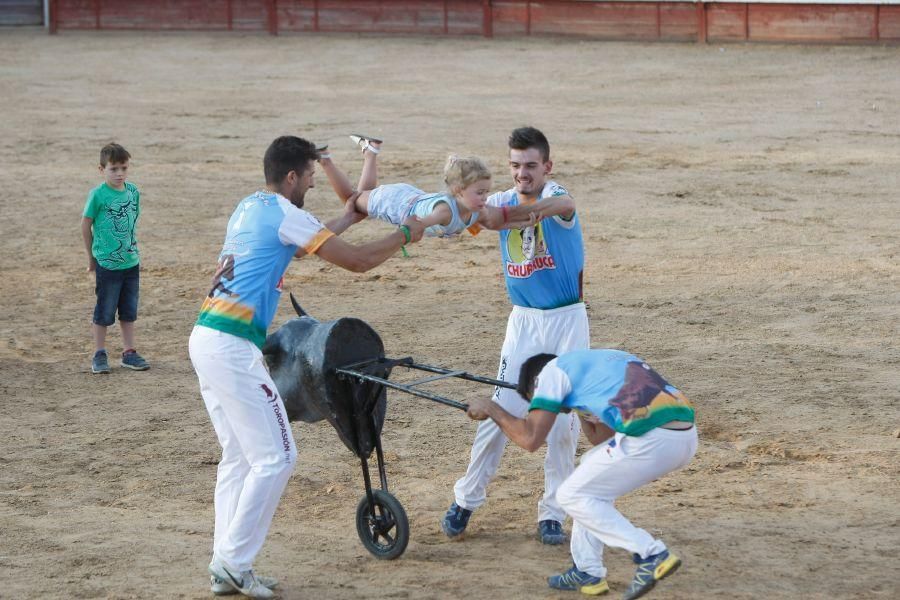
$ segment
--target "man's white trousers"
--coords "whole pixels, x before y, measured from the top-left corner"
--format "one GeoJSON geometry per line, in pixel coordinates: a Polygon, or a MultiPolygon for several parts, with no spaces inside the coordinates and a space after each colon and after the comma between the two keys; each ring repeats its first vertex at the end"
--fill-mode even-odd
{"type": "MultiPolygon", "coordinates": [[[[514,306],[508,320],[497,379],[517,384],[521,365],[531,356],[541,353],[563,354],[570,351],[590,348],[588,320],[584,303],[579,303],[557,309],[541,310],[514,306]]],[[[538,521],[553,520],[562,523],[566,516],[556,499],[557,489],[573,471],[575,466],[574,458],[581,424],[574,414],[560,414],[548,436],[544,467],[544,493],[538,504],[538,521]]],[[[475,510],[486,501],[486,489],[496,473],[508,440],[506,436],[493,420],[487,419],[478,424],[466,474],[455,483],[455,502],[464,509],[475,510]]],[[[514,389],[497,388],[492,399],[513,415],[524,419],[529,405],[514,389]]]]}
{"type": "Polygon", "coordinates": [[[215,494],[215,527],[213,553],[230,568],[240,571],[250,569],[265,539],[278,503],[296,462],[297,451],[283,403],[263,362],[263,356],[258,347],[248,340],[202,326],[195,326],[189,344],[190,357],[198,377],[202,396],[222,449],[222,457],[218,467],[215,494]]]}
{"type": "Polygon", "coordinates": [[[684,431],[678,431],[656,428],[639,437],[632,437],[617,433],[611,441],[598,445],[582,457],[579,466],[557,491],[557,499],[573,522],[570,547],[574,563],[579,569],[597,577],[606,577],[606,571],[602,558],[604,545],[621,548],[645,558],[666,549],[665,544],[631,523],[614,507],[614,501],[619,497],[688,464],[696,451],[698,442],[697,428],[684,431]]]}

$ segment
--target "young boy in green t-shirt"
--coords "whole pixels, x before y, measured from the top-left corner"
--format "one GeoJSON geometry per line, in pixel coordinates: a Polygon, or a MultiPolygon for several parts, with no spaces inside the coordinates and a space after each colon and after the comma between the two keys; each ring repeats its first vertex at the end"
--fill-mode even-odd
{"type": "Polygon", "coordinates": [[[92,361],[92,373],[109,373],[110,369],[105,344],[107,327],[114,323],[117,310],[124,346],[121,361],[123,367],[140,371],[149,369],[149,363],[135,351],[134,326],[137,316],[140,264],[136,238],[136,225],[140,212],[140,195],[136,185],[125,181],[131,155],[120,144],[110,143],[101,149],[99,170],[105,181],[89,192],[83,214],[81,229],[88,257],[88,272],[95,272],[95,290],[97,300],[93,314],[92,329],[95,350],[92,361]]]}

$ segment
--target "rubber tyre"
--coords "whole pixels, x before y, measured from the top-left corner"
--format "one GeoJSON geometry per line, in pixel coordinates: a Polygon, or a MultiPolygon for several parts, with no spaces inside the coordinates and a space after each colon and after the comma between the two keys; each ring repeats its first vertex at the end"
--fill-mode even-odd
{"type": "Polygon", "coordinates": [[[356,523],[358,535],[365,548],[378,559],[391,560],[397,558],[403,554],[409,541],[409,525],[406,513],[399,501],[388,492],[381,490],[373,490],[374,510],[373,516],[367,496],[363,497],[358,505],[356,513],[356,523]]]}

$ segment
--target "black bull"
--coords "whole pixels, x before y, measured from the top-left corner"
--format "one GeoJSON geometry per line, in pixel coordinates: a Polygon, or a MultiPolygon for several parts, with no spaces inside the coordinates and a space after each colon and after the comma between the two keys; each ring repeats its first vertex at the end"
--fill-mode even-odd
{"type": "MultiPolygon", "coordinates": [[[[299,317],[289,321],[268,337],[262,350],[271,375],[282,398],[290,421],[316,422],[325,419],[334,427],[343,443],[359,457],[368,457],[374,448],[376,437],[380,436],[386,411],[386,391],[382,387],[375,398],[373,384],[339,377],[334,373],[334,369],[362,361],[384,357],[384,346],[378,334],[363,321],[355,318],[342,318],[334,321],[320,322],[309,316],[291,295],[292,302],[299,317]]],[[[385,372],[375,375],[386,378],[390,373],[385,372]]]]}

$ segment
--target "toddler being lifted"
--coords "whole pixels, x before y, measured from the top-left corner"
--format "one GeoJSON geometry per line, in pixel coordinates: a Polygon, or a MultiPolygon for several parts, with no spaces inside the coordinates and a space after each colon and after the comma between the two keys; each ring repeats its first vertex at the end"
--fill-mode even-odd
{"type": "Polygon", "coordinates": [[[344,202],[354,201],[357,211],[398,226],[409,216],[416,216],[426,226],[425,235],[433,237],[452,236],[476,225],[491,229],[524,227],[534,223],[534,215],[518,222],[509,219],[503,209],[486,206],[491,184],[491,171],[480,158],[449,156],[444,168],[445,192],[428,193],[408,183],[377,185],[377,156],[380,152],[382,140],[354,133],[350,138],[361,148],[363,155],[363,167],[355,190],[346,174],[337,167],[326,147],[320,149],[319,161],[334,191],[344,202]]]}

